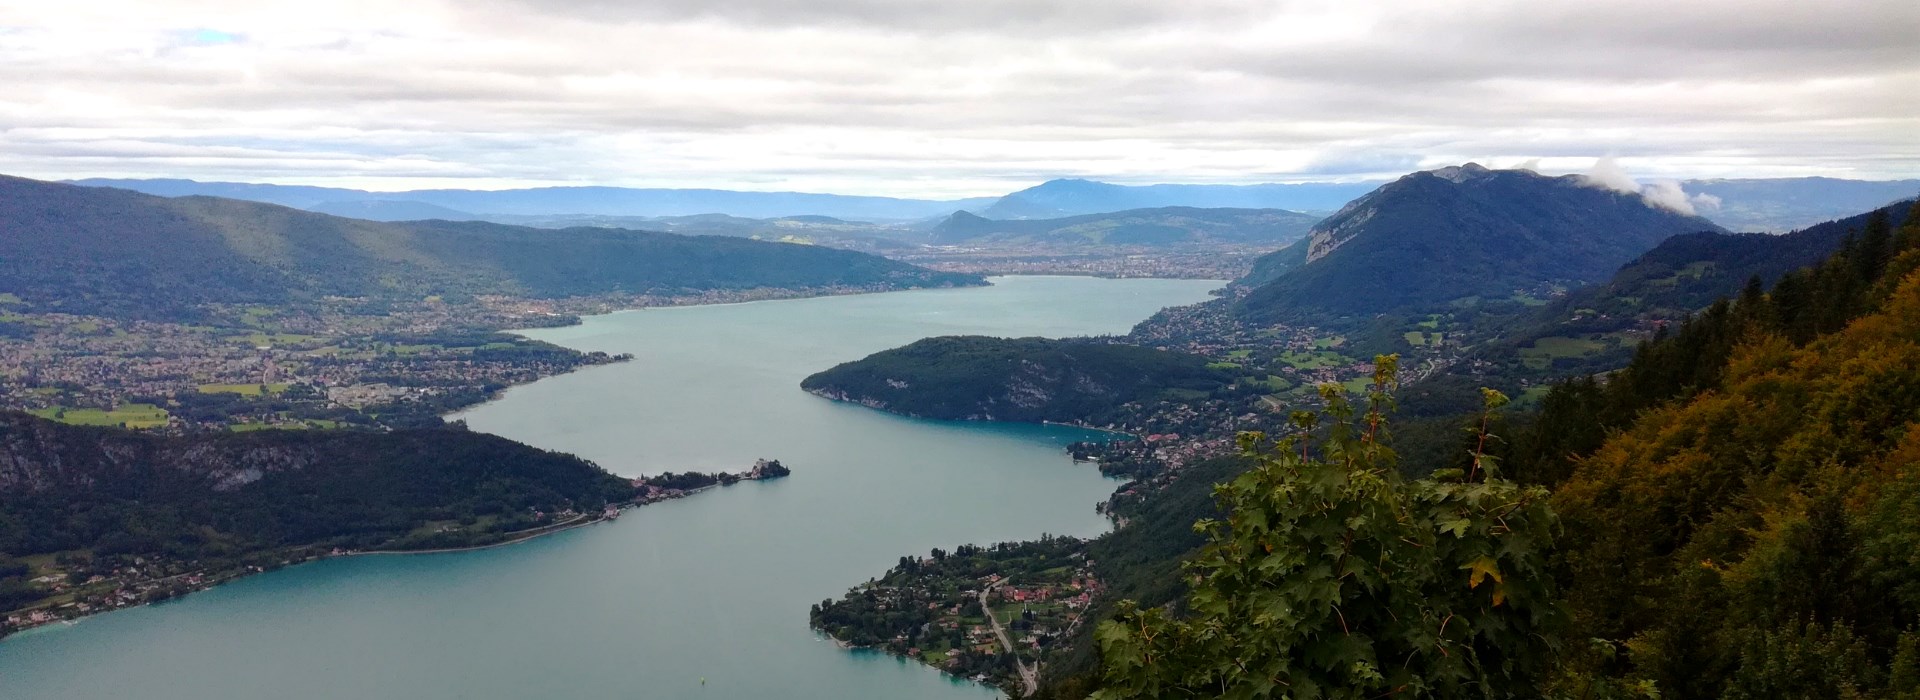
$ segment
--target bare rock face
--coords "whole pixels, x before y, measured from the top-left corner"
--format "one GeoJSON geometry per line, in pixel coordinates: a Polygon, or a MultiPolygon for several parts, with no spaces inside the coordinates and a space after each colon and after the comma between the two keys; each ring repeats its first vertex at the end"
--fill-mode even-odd
{"type": "Polygon", "coordinates": [[[145,470],[169,470],[204,480],[210,490],[227,491],[255,482],[270,474],[308,469],[318,461],[311,446],[177,438],[169,438],[121,431],[63,426],[21,414],[0,414],[0,492],[38,492],[58,486],[94,487],[103,480],[117,478],[145,470]]]}

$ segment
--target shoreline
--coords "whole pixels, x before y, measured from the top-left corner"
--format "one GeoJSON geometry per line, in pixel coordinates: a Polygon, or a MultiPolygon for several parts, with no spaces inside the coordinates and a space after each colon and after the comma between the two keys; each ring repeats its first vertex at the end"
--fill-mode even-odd
{"type": "MultiPolygon", "coordinates": [[[[690,303],[679,303],[671,299],[665,303],[622,306],[595,313],[581,314],[571,314],[570,322],[556,325],[501,329],[496,332],[525,336],[524,331],[574,327],[586,324],[584,319],[653,310],[734,306],[773,302],[795,301],[848,296],[858,296],[912,292],[975,289],[994,286],[990,279],[1007,275],[982,275],[983,284],[913,287],[891,289],[820,288],[791,290],[792,294],[778,294],[764,298],[733,301],[701,301],[695,300],[690,303]]],[[[690,300],[698,297],[683,297],[690,300]]]]}
{"type": "MultiPolygon", "coordinates": [[[[546,527],[498,542],[466,547],[423,550],[374,550],[342,552],[337,554],[329,552],[285,560],[278,565],[270,568],[251,566],[223,574],[197,574],[208,577],[184,591],[161,599],[144,601],[134,605],[93,610],[71,617],[57,618],[16,628],[0,630],[0,643],[11,637],[38,630],[43,631],[57,625],[72,626],[95,616],[121,611],[137,609],[171,602],[245,578],[326,560],[366,556],[381,556],[447,554],[477,551],[514,545],[606,521],[604,516],[587,517],[580,519],[546,527]]],[[[158,580],[166,580],[195,575],[190,572],[158,580]]],[[[45,608],[32,608],[11,611],[16,614],[45,608]]],[[[313,547],[309,545],[288,550],[294,552],[313,547]]]]}
{"type": "MultiPolygon", "coordinates": [[[[370,550],[347,552],[336,555],[328,554],[318,559],[327,559],[360,556],[386,556],[439,554],[477,551],[514,545],[551,535],[607,521],[609,517],[601,516],[588,517],[583,515],[564,523],[559,523],[518,533],[514,536],[498,542],[474,546],[417,550],[370,550]]],[[[630,504],[625,507],[637,507],[630,504]]]]}
{"type": "Polygon", "coordinates": [[[1131,439],[1140,439],[1139,435],[1116,429],[1095,426],[1078,421],[1017,421],[986,418],[936,418],[892,410],[883,403],[871,400],[856,399],[841,392],[833,392],[822,389],[809,389],[801,388],[803,392],[837,403],[852,404],[891,415],[918,420],[923,420],[948,423],[976,423],[1010,425],[1034,425],[1072,428],[1119,436],[1131,439]]]}
{"type": "MultiPolygon", "coordinates": [[[[201,581],[182,591],[157,600],[148,600],[132,605],[92,610],[70,617],[55,618],[12,629],[0,629],[0,642],[18,634],[62,624],[70,626],[93,616],[165,603],[251,576],[326,560],[366,556],[388,556],[454,554],[507,547],[617,519],[621,512],[660,502],[683,499],[704,492],[744,482],[758,482],[784,478],[785,474],[774,476],[748,476],[743,473],[733,482],[720,482],[665,495],[638,498],[612,506],[615,514],[580,514],[567,521],[510,533],[508,538],[500,541],[468,546],[414,550],[313,551],[318,545],[303,545],[280,550],[289,555],[309,553],[303,556],[291,556],[272,567],[248,566],[222,573],[188,572],[152,581],[166,581],[192,576],[204,576],[201,581]]],[[[21,614],[42,608],[17,609],[8,614],[21,614]]]]}

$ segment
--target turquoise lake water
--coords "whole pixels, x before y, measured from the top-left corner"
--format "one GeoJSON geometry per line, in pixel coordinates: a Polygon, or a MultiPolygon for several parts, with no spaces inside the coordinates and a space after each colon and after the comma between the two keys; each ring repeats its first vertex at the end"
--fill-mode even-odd
{"type": "Polygon", "coordinates": [[[1092,536],[1108,528],[1093,506],[1118,484],[1068,460],[1061,447],[1094,433],[1063,427],[921,421],[821,399],[798,390],[798,381],[814,371],[932,335],[1065,336],[1121,332],[1164,306],[1200,302],[1219,282],[1013,276],[990,287],[634,311],[591,318],[578,327],[529,331],[527,335],[583,350],[633,353],[636,360],[543,380],[460,415],[472,428],[584,457],[622,475],[745,469],[758,457],[780,459],[795,471],[787,480],[739,485],[629,511],[620,519],[509,547],[463,553],[334,559],[253,577],[164,604],[106,614],[0,641],[0,698],[276,699],[389,698],[446,699],[580,698],[897,700],[990,698],[997,692],[882,655],[844,650],[807,628],[807,607],[883,572],[901,556],[963,544],[1035,538],[1043,533],[1092,536]]]}

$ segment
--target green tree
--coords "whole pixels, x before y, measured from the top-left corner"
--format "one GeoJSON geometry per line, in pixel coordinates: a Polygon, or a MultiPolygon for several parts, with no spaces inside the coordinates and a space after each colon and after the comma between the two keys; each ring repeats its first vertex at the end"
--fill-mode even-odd
{"type": "MultiPolygon", "coordinates": [[[[1098,627],[1105,687],[1093,696],[1105,700],[1140,698],[1423,698],[1535,696],[1545,660],[1557,646],[1553,632],[1562,618],[1545,565],[1556,527],[1545,489],[1500,480],[1492,457],[1478,450],[1467,468],[1408,482],[1393,468],[1394,454],[1385,444],[1397,356],[1380,356],[1366,412],[1357,419],[1338,385],[1321,388],[1328,406],[1324,413],[1297,412],[1297,433],[1274,443],[1258,432],[1241,435],[1240,446],[1255,468],[1215,491],[1227,519],[1196,524],[1210,541],[1186,567],[1195,580],[1183,616],[1122,603],[1120,615],[1098,627]]],[[[1486,391],[1488,412],[1506,402],[1498,392],[1486,391]]]]}

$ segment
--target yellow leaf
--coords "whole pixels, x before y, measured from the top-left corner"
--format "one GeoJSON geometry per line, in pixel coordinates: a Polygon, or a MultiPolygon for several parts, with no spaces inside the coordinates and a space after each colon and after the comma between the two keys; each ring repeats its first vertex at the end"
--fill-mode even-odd
{"type": "Polygon", "coordinates": [[[1490,577],[1497,582],[1504,583],[1504,577],[1498,568],[1497,562],[1491,557],[1481,556],[1461,568],[1470,570],[1470,588],[1476,588],[1486,578],[1490,577]]]}

